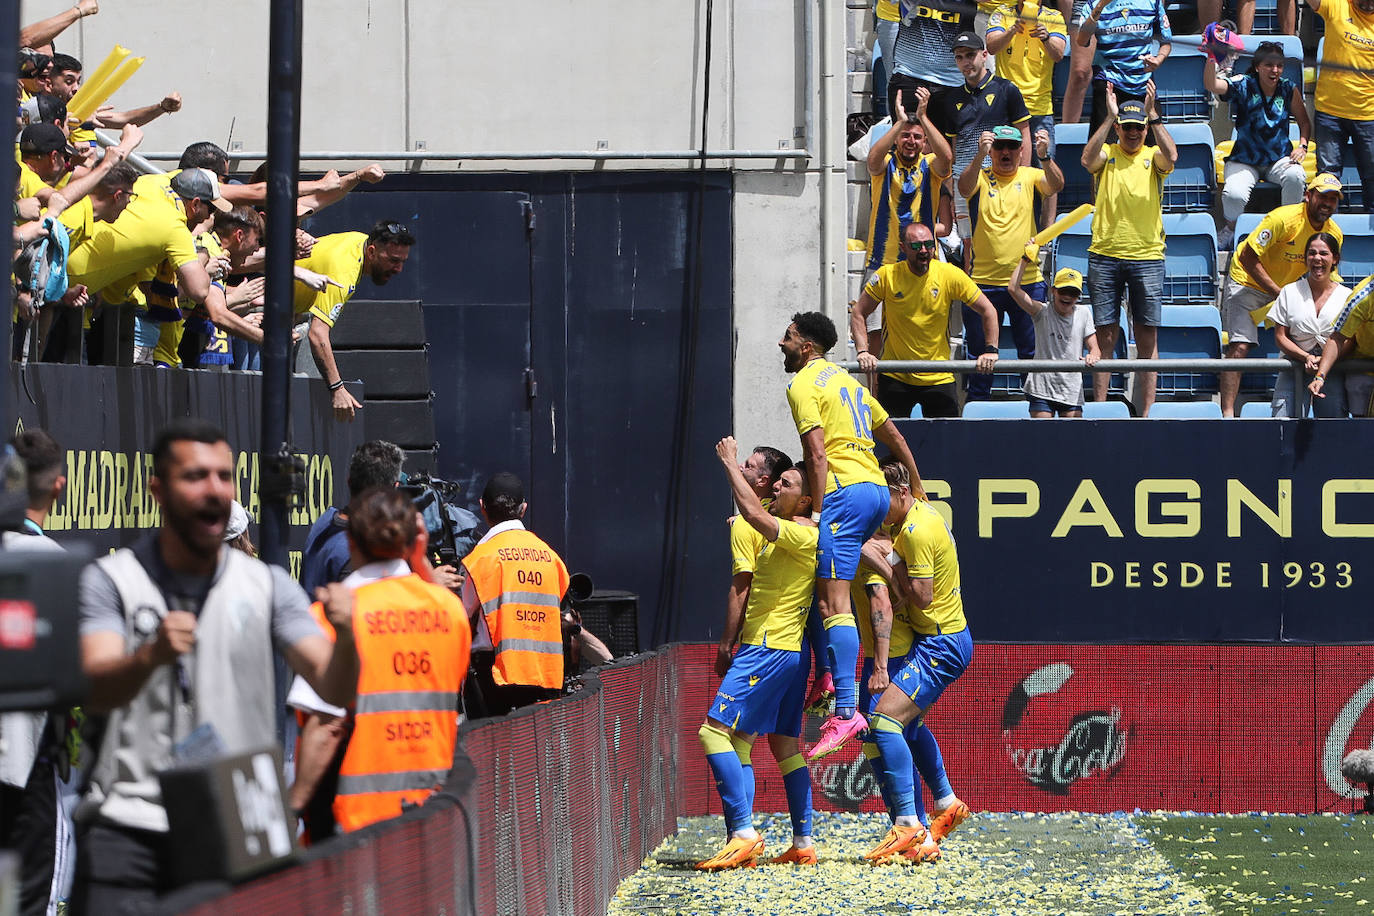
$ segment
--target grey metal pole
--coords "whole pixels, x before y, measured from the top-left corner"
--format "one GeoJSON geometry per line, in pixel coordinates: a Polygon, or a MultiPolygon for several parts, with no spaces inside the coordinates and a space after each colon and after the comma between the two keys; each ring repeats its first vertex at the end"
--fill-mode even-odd
{"type": "Polygon", "coordinates": [[[266,301],[263,324],[261,470],[261,556],[266,562],[285,567],[287,563],[287,533],[290,496],[289,445],[293,276],[298,175],[302,0],[272,0],[269,19],[268,158],[266,301]]]}
{"type": "MultiPolygon", "coordinates": [[[[11,3],[0,6],[0,71],[9,74],[11,79],[17,77],[18,56],[17,51],[20,29],[20,3],[11,3]]],[[[16,186],[18,166],[12,155],[0,156],[0,186],[13,190],[16,186]]],[[[0,118],[0,150],[11,150],[16,142],[16,123],[14,118],[0,118]]],[[[0,386],[0,429],[13,430],[13,421],[8,412],[8,404],[5,394],[8,384],[8,378],[4,386],[0,386]]],[[[8,317],[11,310],[6,310],[3,329],[0,333],[0,346],[7,362],[11,352],[12,327],[8,317]]],[[[4,244],[3,275],[10,276],[14,252],[12,235],[7,231],[8,238],[4,244]]]]}

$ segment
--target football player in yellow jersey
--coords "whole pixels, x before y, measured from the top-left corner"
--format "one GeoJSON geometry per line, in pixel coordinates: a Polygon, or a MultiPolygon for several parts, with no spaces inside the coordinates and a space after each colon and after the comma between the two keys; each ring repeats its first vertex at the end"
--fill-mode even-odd
{"type": "MultiPolygon", "coordinates": [[[[1306,271],[1305,251],[1308,240],[1319,232],[1331,232],[1338,244],[1343,241],[1342,231],[1333,217],[1343,198],[1341,182],[1336,175],[1321,172],[1308,183],[1302,202],[1278,207],[1271,211],[1235,249],[1222,295],[1222,322],[1228,341],[1223,355],[1227,358],[1244,358],[1258,339],[1258,331],[1252,312],[1273,303],[1282,287],[1298,280],[1306,271]]],[[[1239,388],[1240,372],[1219,373],[1220,403],[1224,417],[1232,417],[1239,388]]]]}
{"type": "Polygon", "coordinates": [[[297,356],[297,371],[315,370],[329,384],[336,420],[351,422],[361,406],[346,389],[338,371],[330,341],[330,331],[345,304],[355,293],[358,280],[365,274],[379,287],[402,272],[415,238],[406,226],[394,221],[381,221],[368,233],[354,232],[333,234],[316,239],[309,256],[297,262],[297,266],[325,275],[334,281],[333,288],[312,289],[299,282],[295,286],[294,309],[298,322],[295,329],[308,343],[308,351],[314,363],[306,359],[306,350],[303,345],[297,356]]]}
{"type": "MultiPolygon", "coordinates": [[[[882,862],[924,844],[928,836],[917,813],[913,775],[913,745],[918,748],[914,763],[931,762],[928,753],[921,753],[915,737],[908,739],[908,731],[914,724],[919,733],[924,714],[967,667],[974,650],[963,611],[957,554],[953,536],[938,512],[925,500],[918,500],[902,479],[903,467],[891,466],[885,469],[891,498],[886,523],[901,523],[894,539],[894,586],[902,590],[913,609],[911,620],[918,639],[901,671],[893,677],[873,713],[870,732],[883,759],[892,798],[894,824],[878,846],[864,856],[872,862],[882,862]]],[[[922,776],[929,783],[937,810],[928,834],[937,843],[969,816],[969,809],[951,790],[941,760],[937,771],[921,767],[922,776]]]]}
{"type": "Polygon", "coordinates": [[[748,758],[748,737],[768,733],[770,746],[783,774],[793,818],[793,846],[779,860],[809,865],[816,861],[810,837],[810,776],[801,755],[798,739],[808,671],[804,631],[815,575],[817,529],[808,515],[812,503],[806,476],[795,467],[779,475],[770,509],[766,510],[739,467],[735,439],[726,437],[715,447],[742,518],[765,540],[756,561],[743,620],[740,650],[734,655],[698,734],[722,799],[730,839],[721,851],[696,866],[708,871],[754,865],[761,856],[765,845],[752,823],[752,798],[741,757],[748,758]]]}
{"type": "Polygon", "coordinates": [[[787,388],[787,399],[801,439],[813,503],[812,517],[820,526],[817,556],[817,593],[836,696],[836,713],[823,723],[821,738],[809,753],[812,760],[833,753],[866,727],[866,720],[856,710],[855,672],[858,664],[859,640],[849,600],[849,584],[857,573],[861,546],[877,529],[887,511],[885,483],[873,451],[875,440],[882,442],[906,467],[918,487],[920,478],[911,451],[881,405],[869,400],[867,391],[849,373],[825,357],[838,341],[834,324],[821,312],[796,313],[779,344],[783,352],[785,370],[796,375],[787,388]]]}

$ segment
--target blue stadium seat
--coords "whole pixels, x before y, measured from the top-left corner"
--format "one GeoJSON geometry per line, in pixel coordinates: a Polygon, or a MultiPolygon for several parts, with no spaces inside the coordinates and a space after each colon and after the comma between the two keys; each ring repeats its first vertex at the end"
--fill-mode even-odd
{"type": "Polygon", "coordinates": [[[1233,245],[1237,248],[1244,240],[1259,224],[1267,214],[1257,213],[1243,213],[1237,220],[1233,245]]]}
{"type": "Polygon", "coordinates": [[[1158,109],[1172,133],[1177,122],[1204,122],[1210,119],[1211,107],[1208,93],[1202,84],[1201,76],[1206,56],[1199,48],[1175,43],[1171,54],[1155,72],[1153,77],[1156,85],[1158,109]]]}
{"type": "MultiPolygon", "coordinates": [[[[1277,374],[1273,372],[1245,372],[1241,374],[1239,391],[1246,394],[1256,394],[1267,395],[1272,394],[1277,374]]],[[[1256,342],[1247,353],[1247,358],[1277,358],[1281,356],[1275,341],[1273,325],[1267,324],[1259,327],[1256,342]]]]}
{"type": "Polygon", "coordinates": [[[1167,177],[1163,188],[1164,208],[1165,212],[1204,213],[1211,210],[1215,189],[1215,166],[1212,131],[1209,125],[1204,123],[1186,123],[1170,127],[1170,132],[1178,147],[1178,162],[1172,174],[1167,177]]]}
{"type": "Polygon", "coordinates": [[[922,406],[918,403],[913,406],[908,418],[915,419],[923,419],[924,417],[922,406]]]}
{"type": "Polygon", "coordinates": [[[1238,415],[1242,419],[1272,419],[1272,402],[1260,400],[1250,401],[1243,404],[1238,415]]]}
{"type": "Polygon", "coordinates": [[[1343,160],[1344,164],[1340,176],[1343,188],[1343,199],[1338,212],[1346,214],[1363,214],[1365,190],[1358,171],[1353,144],[1347,144],[1344,150],[1343,160]]]}
{"type": "Polygon", "coordinates": [[[1083,406],[1083,419],[1128,419],[1132,417],[1130,409],[1125,402],[1118,400],[1109,400],[1100,402],[1092,401],[1085,402],[1083,406]]]}
{"type": "Polygon", "coordinates": [[[1065,176],[1065,187],[1059,192],[1057,207],[1060,214],[1068,213],[1080,204],[1093,202],[1093,184],[1092,177],[1081,164],[1081,156],[1089,135],[1086,115],[1084,122],[1073,124],[1057,124],[1055,128],[1056,146],[1055,161],[1065,176]]]}
{"type": "MultiPolygon", "coordinates": [[[[1277,0],[1256,0],[1254,14],[1254,22],[1253,26],[1255,35],[1270,36],[1276,36],[1279,30],[1277,0]]],[[[1301,52],[1298,53],[1299,60],[1301,60],[1301,52]]],[[[1297,36],[1281,36],[1295,38],[1297,36]]]]}
{"type": "MultiPolygon", "coordinates": [[[[1021,373],[994,373],[992,379],[990,393],[995,397],[1023,396],[1021,373]]],[[[999,339],[999,360],[1018,359],[1019,355],[1013,341],[1008,310],[1008,312],[1003,314],[999,339]]]]}
{"type": "MultiPolygon", "coordinates": [[[[1103,354],[1103,358],[1124,359],[1129,357],[1128,328],[1129,322],[1123,312],[1121,320],[1122,324],[1121,330],[1118,334],[1115,347],[1111,354],[1103,354]]],[[[1112,372],[1109,377],[1107,392],[1109,397],[1124,397],[1126,392],[1127,380],[1126,372],[1112,372]]],[[[1094,372],[1083,372],[1084,383],[1083,388],[1086,397],[1092,397],[1094,372]]]]}
{"type": "Polygon", "coordinates": [[[1362,212],[1357,214],[1341,215],[1337,220],[1343,234],[1343,240],[1339,270],[1343,279],[1353,284],[1374,273],[1374,216],[1362,212]]]}
{"type": "Polygon", "coordinates": [[[1166,213],[1162,219],[1167,241],[1167,250],[1165,262],[1164,301],[1173,304],[1196,303],[1215,304],[1217,300],[1217,245],[1215,225],[1210,215],[1203,213],[1190,213],[1180,214],[1166,213]]]}
{"type": "Polygon", "coordinates": [[[1150,419],[1222,419],[1221,407],[1215,401],[1200,401],[1157,402],[1150,410],[1148,415],[1150,419]]]}
{"type": "MultiPolygon", "coordinates": [[[[1208,305],[1164,305],[1162,326],[1158,330],[1158,350],[1160,359],[1201,358],[1219,358],[1221,354],[1221,336],[1220,313],[1216,307],[1208,305]]],[[[1218,381],[1216,373],[1160,371],[1157,376],[1157,393],[1159,397],[1191,397],[1218,392],[1218,381]]]]}
{"type": "Polygon", "coordinates": [[[1002,400],[1000,401],[971,401],[964,405],[963,415],[964,419],[1030,419],[1028,402],[1024,400],[1002,400]]]}

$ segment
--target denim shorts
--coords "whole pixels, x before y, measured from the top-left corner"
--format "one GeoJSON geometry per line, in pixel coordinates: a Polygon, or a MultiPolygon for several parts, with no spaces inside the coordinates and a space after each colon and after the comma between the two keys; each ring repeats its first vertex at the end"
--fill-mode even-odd
{"type": "Polygon", "coordinates": [[[1053,114],[1031,115],[1029,123],[1030,138],[1033,144],[1038,130],[1043,129],[1047,131],[1049,136],[1049,157],[1053,159],[1057,148],[1055,134],[1055,122],[1053,114]]]}
{"type": "Polygon", "coordinates": [[[1165,269],[1163,259],[1134,261],[1101,255],[1090,252],[1087,278],[1095,323],[1098,327],[1118,325],[1120,319],[1122,302],[1129,296],[1131,315],[1134,323],[1157,328],[1162,322],[1163,281],[1165,269]]]}
{"type": "Polygon", "coordinates": [[[1082,404],[1073,405],[1051,401],[1046,399],[1030,396],[1028,400],[1028,409],[1032,414],[1038,412],[1048,412],[1052,414],[1057,414],[1069,411],[1082,411],[1082,404]]]}

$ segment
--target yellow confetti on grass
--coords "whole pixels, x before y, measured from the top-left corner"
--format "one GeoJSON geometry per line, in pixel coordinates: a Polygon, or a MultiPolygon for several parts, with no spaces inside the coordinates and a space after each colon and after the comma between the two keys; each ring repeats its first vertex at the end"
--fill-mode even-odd
{"type": "MultiPolygon", "coordinates": [[[[818,867],[769,866],[712,874],[694,872],[691,865],[715,852],[724,842],[721,818],[681,819],[678,834],[665,841],[651,857],[653,863],[623,881],[608,911],[615,916],[651,914],[754,916],[882,914],[1061,914],[1142,913],[1199,915],[1212,913],[1203,893],[1173,869],[1125,817],[1069,813],[1048,815],[980,814],[960,827],[945,843],[943,861],[925,866],[904,862],[874,868],[860,858],[887,830],[884,815],[816,814],[814,832],[821,863],[818,867]]],[[[781,853],[790,843],[790,825],[785,815],[757,817],[770,856],[781,853]]]]}

